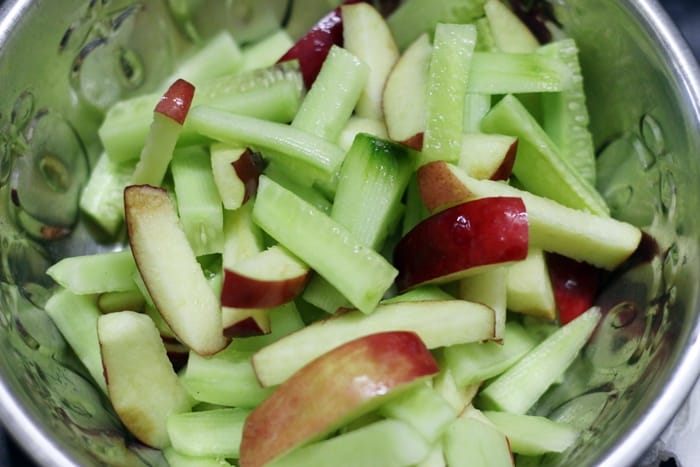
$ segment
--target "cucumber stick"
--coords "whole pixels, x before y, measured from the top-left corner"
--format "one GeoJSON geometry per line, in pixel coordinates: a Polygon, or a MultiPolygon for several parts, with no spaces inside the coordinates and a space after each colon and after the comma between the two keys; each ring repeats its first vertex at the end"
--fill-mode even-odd
{"type": "Polygon", "coordinates": [[[253,209],[253,218],[263,230],[307,264],[336,288],[355,306],[366,313],[371,313],[393,282],[398,272],[387,260],[374,250],[364,245],[356,239],[340,224],[296,195],[264,176],[261,176],[256,200],[253,209]]]}
{"type": "Polygon", "coordinates": [[[406,423],[396,420],[389,419],[376,422],[330,439],[310,444],[272,461],[269,467],[294,467],[298,466],[331,467],[346,467],[369,466],[395,467],[415,465],[427,456],[430,450],[430,445],[412,428],[406,423]]]}
{"type": "MultiPolygon", "coordinates": [[[[402,208],[401,199],[410,179],[418,154],[410,148],[360,132],[356,137],[341,166],[336,194],[330,215],[332,219],[344,226],[360,243],[373,249],[379,249],[388,235],[395,227],[394,223],[400,216],[396,213],[402,208]]],[[[304,298],[311,303],[328,312],[333,312],[346,304],[346,299],[321,277],[316,275],[311,281],[304,294],[304,298]]]]}
{"type": "Polygon", "coordinates": [[[49,276],[62,286],[77,294],[94,294],[98,293],[136,290],[136,285],[133,280],[133,275],[136,271],[136,264],[129,248],[118,252],[101,253],[89,255],[69,257],[63,259],[53,265],[46,271],[49,276]]]}
{"type": "Polygon", "coordinates": [[[346,50],[337,46],[333,46],[324,62],[318,75],[311,88],[305,97],[291,125],[296,128],[307,131],[328,141],[336,142],[349,119],[361,94],[368,76],[369,70],[368,66],[346,50]],[[333,95],[333,100],[327,97],[333,95]]]}
{"type": "Polygon", "coordinates": [[[251,411],[247,409],[235,408],[223,408],[194,412],[179,413],[170,415],[167,420],[167,430],[172,447],[179,453],[191,456],[237,458],[242,437],[243,427],[246,418],[251,411]]]}
{"type": "Polygon", "coordinates": [[[476,42],[476,28],[472,25],[437,24],[429,69],[426,125],[422,155],[422,163],[438,160],[455,161],[459,159],[463,128],[464,106],[471,65],[471,61],[476,42]]]}
{"type": "Polygon", "coordinates": [[[564,373],[586,343],[596,327],[601,317],[600,309],[595,307],[590,309],[552,334],[529,352],[514,365],[491,382],[479,395],[479,402],[483,408],[511,412],[517,414],[525,414],[554,382],[564,373]]]}
{"type": "Polygon", "coordinates": [[[572,76],[571,85],[568,89],[555,93],[547,93],[540,96],[543,108],[543,127],[560,150],[560,154],[569,161],[582,177],[595,187],[596,180],[596,161],[592,136],[588,128],[589,122],[589,115],[587,109],[582,75],[578,57],[578,49],[574,39],[567,38],[545,45],[537,52],[558,58],[569,68],[572,76]]]}
{"type": "Polygon", "coordinates": [[[338,146],[308,132],[283,124],[239,115],[207,106],[199,106],[190,110],[188,121],[196,131],[215,140],[234,145],[239,144],[252,146],[262,151],[264,155],[271,158],[292,159],[286,163],[296,163],[296,169],[306,170],[306,176],[311,179],[330,179],[339,168],[345,154],[338,146]]]}
{"type": "Polygon", "coordinates": [[[554,421],[544,417],[492,411],[484,411],[483,414],[508,438],[511,448],[514,453],[531,456],[544,454],[550,452],[563,452],[577,441],[579,434],[578,430],[572,426],[564,423],[554,421]]]}
{"type": "Polygon", "coordinates": [[[484,132],[513,135],[519,138],[518,154],[513,169],[513,173],[527,190],[537,195],[543,196],[575,209],[583,210],[602,216],[609,216],[609,210],[604,199],[596,190],[594,186],[589,183],[559,154],[559,150],[544,130],[518,99],[511,95],[508,95],[498,102],[482,120],[481,127],[484,132]]]}

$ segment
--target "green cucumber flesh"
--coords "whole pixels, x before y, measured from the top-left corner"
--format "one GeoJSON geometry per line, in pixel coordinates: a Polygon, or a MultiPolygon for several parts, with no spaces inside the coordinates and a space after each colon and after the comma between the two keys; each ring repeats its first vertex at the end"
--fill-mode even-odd
{"type": "Polygon", "coordinates": [[[190,456],[177,452],[171,445],[162,450],[165,459],[170,467],[229,467],[232,465],[223,458],[212,457],[190,456]]]}
{"type": "Polygon", "coordinates": [[[167,429],[171,445],[177,452],[191,456],[234,458],[238,457],[244,422],[251,410],[238,408],[222,408],[210,410],[180,413],[169,415],[167,422],[167,429]]]}
{"type": "Polygon", "coordinates": [[[571,88],[574,78],[571,70],[560,58],[534,52],[521,54],[500,52],[474,52],[472,59],[472,67],[467,86],[468,92],[486,94],[546,93],[557,92],[571,88]]]}
{"type": "Polygon", "coordinates": [[[578,430],[567,424],[554,421],[544,417],[493,411],[484,411],[483,413],[508,439],[513,453],[531,456],[541,455],[550,452],[562,452],[569,448],[578,440],[579,434],[578,430]]]}
{"type": "Polygon", "coordinates": [[[351,116],[361,94],[368,76],[369,70],[368,66],[354,55],[344,49],[334,45],[329,52],[316,79],[306,95],[291,125],[296,128],[306,131],[329,141],[336,142],[341,132],[351,116]],[[334,99],[327,99],[331,94],[334,99]]]}
{"type": "Polygon", "coordinates": [[[449,467],[513,467],[513,462],[509,445],[505,436],[493,426],[476,418],[463,416],[455,420],[448,429],[442,441],[445,458],[449,467]]]}
{"type": "Polygon", "coordinates": [[[378,253],[360,242],[343,226],[296,195],[262,175],[252,215],[259,226],[296,256],[306,263],[335,287],[354,305],[366,313],[371,313],[392,284],[397,274],[396,269],[378,253]]]}
{"type": "Polygon", "coordinates": [[[546,197],[567,206],[604,216],[609,215],[609,210],[603,197],[559,154],[559,150],[535,119],[515,97],[508,95],[492,108],[482,121],[482,130],[486,132],[512,135],[518,137],[518,152],[513,169],[513,173],[527,190],[535,194],[546,197]]]}
{"type": "Polygon", "coordinates": [[[485,17],[489,23],[495,45],[498,49],[506,52],[521,53],[531,52],[537,49],[540,43],[529,29],[507,5],[498,0],[487,0],[484,6],[485,17]]]}
{"type": "Polygon", "coordinates": [[[62,286],[77,294],[90,294],[121,291],[131,291],[136,290],[136,285],[133,280],[133,275],[136,270],[136,264],[130,250],[126,249],[118,252],[100,253],[90,255],[67,257],[52,265],[46,272],[49,276],[62,286]]]}
{"type": "Polygon", "coordinates": [[[601,313],[599,309],[594,307],[583,313],[579,317],[560,328],[529,352],[514,365],[491,382],[479,395],[479,402],[484,408],[511,412],[517,414],[525,414],[554,382],[559,378],[574,360],[588,340],[600,320],[601,313]]]}
{"type": "Polygon", "coordinates": [[[428,455],[430,448],[429,444],[412,428],[408,424],[395,420],[388,419],[376,422],[324,441],[320,441],[297,449],[271,462],[269,467],[293,467],[304,465],[319,467],[350,467],[375,465],[385,467],[397,467],[415,465],[428,455]]]}
{"type": "Polygon", "coordinates": [[[177,207],[181,224],[187,238],[196,256],[222,252],[224,244],[222,202],[215,183],[209,154],[203,147],[193,146],[176,150],[172,160],[171,169],[177,201],[177,207]]]}
{"type": "Polygon", "coordinates": [[[256,42],[245,45],[241,48],[242,62],[241,67],[242,71],[248,71],[268,67],[274,65],[294,44],[293,40],[285,29],[279,29],[264,38],[256,42]]]}
{"type": "Polygon", "coordinates": [[[426,125],[423,142],[422,163],[437,160],[455,161],[459,158],[463,128],[464,104],[470,72],[472,57],[476,41],[476,28],[472,25],[437,24],[432,53],[429,66],[426,125]]]}

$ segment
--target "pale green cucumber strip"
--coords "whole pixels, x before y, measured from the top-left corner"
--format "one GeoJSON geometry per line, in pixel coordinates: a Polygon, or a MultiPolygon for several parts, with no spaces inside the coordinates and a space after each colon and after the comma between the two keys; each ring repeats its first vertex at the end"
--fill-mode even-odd
{"type": "Polygon", "coordinates": [[[423,202],[418,186],[416,178],[414,174],[409,182],[406,191],[406,202],[405,214],[403,218],[402,231],[402,235],[406,235],[411,230],[419,223],[428,217],[429,213],[423,202]]]}
{"type": "Polygon", "coordinates": [[[427,284],[429,285],[422,285],[390,298],[382,300],[381,304],[383,305],[392,303],[408,301],[420,301],[443,300],[450,300],[456,298],[435,285],[427,284]]]}
{"type": "Polygon", "coordinates": [[[261,387],[257,380],[250,361],[252,352],[236,350],[229,345],[225,350],[211,357],[198,356],[195,352],[190,352],[187,365],[180,378],[183,385],[192,398],[198,401],[232,407],[254,408],[270,394],[270,389],[261,387]]]}
{"type": "Polygon", "coordinates": [[[472,25],[437,24],[428,76],[426,127],[424,135],[421,164],[435,160],[458,161],[460,152],[463,127],[464,105],[476,39],[476,28],[472,25]]]}
{"type": "Polygon", "coordinates": [[[513,462],[508,442],[504,435],[494,427],[487,423],[476,418],[463,416],[455,420],[448,429],[443,437],[442,444],[446,462],[451,467],[513,467],[513,462]]]}
{"type": "Polygon", "coordinates": [[[544,454],[550,452],[563,452],[578,441],[579,431],[567,424],[553,421],[545,417],[507,413],[508,412],[483,411],[484,415],[508,438],[511,448],[514,453],[530,456],[544,454]]]}
{"type": "Polygon", "coordinates": [[[223,458],[190,456],[177,452],[171,445],[162,450],[165,459],[170,467],[228,467],[232,465],[223,458]]]}
{"type": "Polygon", "coordinates": [[[463,183],[470,195],[469,199],[497,196],[512,196],[522,198],[528,214],[530,246],[541,248],[546,251],[558,253],[577,260],[588,262],[596,266],[610,270],[618,266],[636,250],[641,239],[641,231],[633,225],[616,220],[610,217],[599,216],[583,211],[570,208],[549,199],[518,189],[503,182],[484,180],[478,180],[468,176],[463,170],[453,165],[449,165],[451,172],[463,183]]]}
{"type": "Polygon", "coordinates": [[[609,210],[605,201],[592,185],[582,178],[574,168],[559,154],[559,150],[535,119],[514,96],[508,95],[492,108],[482,121],[481,127],[484,132],[510,135],[518,137],[518,151],[513,169],[513,173],[526,189],[534,194],[548,198],[575,209],[579,209],[603,216],[609,216],[609,210]]]}
{"type": "Polygon", "coordinates": [[[194,51],[179,62],[178,66],[169,77],[165,79],[162,87],[163,91],[178,79],[184,79],[197,86],[209,80],[220,76],[236,74],[241,68],[243,59],[239,45],[228,31],[222,31],[212,38],[206,41],[202,47],[194,51]]]}
{"type": "Polygon", "coordinates": [[[516,363],[536,345],[535,339],[527,333],[523,327],[514,321],[507,321],[505,327],[505,332],[502,343],[495,342],[471,343],[446,347],[443,351],[446,364],[450,370],[458,386],[466,386],[484,381],[498,375],[516,363]]]}
{"type": "Polygon", "coordinates": [[[253,43],[243,46],[241,50],[242,58],[242,63],[241,67],[242,71],[248,71],[274,65],[294,44],[294,41],[285,29],[279,29],[264,38],[253,43]]]}
{"type": "Polygon", "coordinates": [[[104,151],[99,157],[81,194],[79,203],[80,209],[110,235],[116,235],[123,223],[123,190],[130,181],[136,163],[131,161],[120,164],[113,163],[104,151]]]}
{"type": "Polygon", "coordinates": [[[98,309],[103,313],[128,310],[139,311],[145,307],[145,300],[141,292],[137,287],[133,290],[100,293],[98,297],[97,302],[98,309]]]}
{"type": "Polygon", "coordinates": [[[177,149],[174,154],[171,167],[180,222],[187,238],[196,256],[223,252],[224,239],[223,230],[223,213],[222,202],[215,183],[211,165],[210,155],[204,148],[197,146],[192,146],[187,148],[177,149]]]}
{"type": "Polygon", "coordinates": [[[559,329],[529,352],[513,366],[493,380],[480,394],[478,399],[482,407],[491,410],[507,411],[517,414],[525,414],[554,382],[559,378],[574,360],[588,340],[600,320],[601,314],[600,309],[593,307],[559,329]]]}
{"type": "Polygon", "coordinates": [[[479,133],[481,119],[487,114],[491,107],[491,96],[487,94],[475,93],[467,93],[465,96],[463,123],[463,133],[479,133]]]}
{"type": "Polygon", "coordinates": [[[332,203],[317,189],[313,186],[306,185],[298,181],[290,175],[288,170],[275,161],[270,161],[264,171],[265,175],[288,190],[296,194],[315,207],[328,214],[330,214],[332,207],[332,203]]]}
{"type": "MultiPolygon", "coordinates": [[[[294,116],[300,103],[303,85],[298,63],[293,61],[271,67],[241,74],[221,77],[204,83],[196,88],[193,105],[208,104],[242,114],[288,123],[294,116]]],[[[162,94],[156,92],[119,101],[109,109],[98,131],[99,136],[105,150],[111,160],[118,163],[138,158],[141,149],[145,142],[153,116],[153,111],[162,94]]],[[[179,142],[181,144],[191,144],[203,138],[189,129],[186,121],[179,142]]]]}
{"type": "Polygon", "coordinates": [[[453,299],[431,301],[406,301],[380,305],[372,314],[367,315],[358,310],[349,311],[314,323],[281,339],[257,352],[253,357],[253,365],[259,380],[265,386],[275,385],[284,381],[296,371],[315,358],[341,344],[366,335],[380,332],[402,330],[416,332],[429,349],[469,342],[474,342],[492,339],[494,330],[494,311],[484,305],[453,299]]]}
{"type": "Polygon", "coordinates": [[[60,285],[76,294],[94,294],[98,293],[136,290],[136,285],[133,280],[133,275],[136,270],[136,265],[131,251],[127,249],[118,252],[100,253],[89,255],[66,257],[48,268],[46,273],[60,285]]]}
{"type": "Polygon", "coordinates": [[[253,218],[262,229],[327,280],[354,305],[365,313],[371,313],[392,284],[398,271],[380,254],[358,241],[340,224],[296,195],[264,176],[261,175],[256,199],[253,209],[253,218]]]}
{"type": "Polygon", "coordinates": [[[282,158],[287,157],[297,162],[310,166],[310,172],[318,171],[330,179],[339,168],[345,155],[338,146],[323,139],[303,131],[284,124],[238,115],[211,107],[201,106],[192,108],[188,116],[188,120],[193,129],[210,138],[230,144],[242,144],[264,150],[271,150],[265,155],[282,158]]]}
{"type": "Polygon", "coordinates": [[[401,6],[388,17],[387,22],[392,33],[400,49],[405,49],[421,34],[427,32],[432,36],[438,23],[469,23],[484,15],[483,7],[484,0],[408,0],[401,3],[401,6]]]}
{"type": "Polygon", "coordinates": [[[391,400],[379,408],[379,413],[388,418],[393,418],[407,423],[424,437],[431,444],[437,441],[448,427],[455,419],[456,415],[451,405],[435,390],[429,384],[422,384],[391,400]]]}
{"type": "Polygon", "coordinates": [[[595,187],[596,181],[596,158],[592,136],[589,130],[589,115],[586,105],[583,78],[578,57],[578,49],[574,39],[564,39],[542,46],[537,52],[558,58],[569,68],[572,76],[570,87],[557,93],[547,93],[540,96],[543,108],[543,128],[558,147],[561,153],[587,182],[595,187]]]}
{"type": "Polygon", "coordinates": [[[341,132],[351,116],[366,82],[369,72],[369,67],[354,55],[342,48],[334,45],[330,50],[316,79],[306,95],[291,125],[296,128],[306,131],[331,142],[336,142],[341,132]]]}
{"type": "Polygon", "coordinates": [[[492,32],[490,23],[486,17],[481,17],[473,22],[477,29],[477,42],[475,51],[480,52],[493,52],[498,50],[498,49],[495,43],[495,39],[492,32]]]}
{"type": "Polygon", "coordinates": [[[190,456],[238,458],[244,423],[251,410],[231,407],[211,410],[171,414],[167,420],[167,429],[172,447],[178,452],[190,456]]]}
{"type": "MultiPolygon", "coordinates": [[[[332,219],[343,225],[356,240],[372,249],[379,250],[387,237],[395,228],[394,222],[401,217],[395,213],[402,208],[401,199],[412,174],[415,163],[419,156],[417,152],[405,146],[366,134],[360,133],[356,137],[340,169],[335,197],[330,215],[332,219]]],[[[304,299],[327,312],[333,312],[346,305],[348,301],[321,276],[315,276],[310,282],[303,294],[304,299]]]]}
{"type": "Polygon", "coordinates": [[[429,444],[413,429],[408,424],[395,420],[382,420],[335,437],[299,448],[271,462],[269,467],[296,467],[300,466],[329,467],[346,467],[369,466],[396,467],[415,465],[428,455],[430,448],[429,444]]]}
{"type": "Polygon", "coordinates": [[[59,289],[50,297],[45,306],[45,310],[86,369],[99,388],[106,393],[106,387],[97,332],[97,321],[101,314],[96,305],[95,295],[77,295],[65,289],[59,289]]]}
{"type": "Polygon", "coordinates": [[[542,93],[556,92],[567,89],[572,86],[573,77],[571,71],[563,61],[558,58],[536,53],[521,54],[500,52],[475,52],[473,55],[470,75],[467,86],[467,91],[471,93],[491,94],[542,93]]]}

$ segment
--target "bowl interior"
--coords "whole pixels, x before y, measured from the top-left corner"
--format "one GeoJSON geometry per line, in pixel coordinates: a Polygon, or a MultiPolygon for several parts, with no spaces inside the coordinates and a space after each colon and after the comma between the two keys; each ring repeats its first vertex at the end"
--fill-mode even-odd
{"type": "MultiPolygon", "coordinates": [[[[240,42],[254,41],[282,25],[296,38],[330,7],[325,0],[266,0],[210,3],[200,0],[22,1],[6,1],[0,10],[0,69],[4,78],[0,94],[0,342],[0,417],[37,462],[47,465],[157,465],[163,462],[160,453],[129,441],[101,394],[87,382],[86,373],[42,309],[53,285],[44,272],[51,263],[64,256],[119,248],[80,219],[76,203],[89,169],[101,151],[95,132],[105,109],[116,100],[153,88],[189,46],[227,27],[240,42]]],[[[652,1],[556,0],[550,3],[556,19],[578,42],[599,163],[599,186],[616,216],[639,226],[647,233],[638,261],[616,276],[599,300],[606,316],[586,351],[586,358],[571,368],[564,383],[553,387],[536,407],[537,414],[568,411],[590,417],[591,426],[576,447],[562,456],[547,456],[543,465],[583,465],[597,462],[614,466],[632,464],[658,436],[690,391],[700,367],[700,350],[694,338],[698,330],[698,254],[700,189],[697,184],[700,141],[700,93],[695,62],[660,7],[652,1]]]]}

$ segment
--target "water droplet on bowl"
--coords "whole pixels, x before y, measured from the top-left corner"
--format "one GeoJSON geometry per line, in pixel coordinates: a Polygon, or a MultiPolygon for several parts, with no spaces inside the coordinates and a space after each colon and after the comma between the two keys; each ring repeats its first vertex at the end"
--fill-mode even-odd
{"type": "Polygon", "coordinates": [[[52,154],[46,154],[39,159],[38,166],[40,172],[49,187],[56,192],[65,193],[71,185],[72,182],[70,173],[61,159],[52,154]]]}
{"type": "Polygon", "coordinates": [[[661,156],[665,151],[665,141],[663,131],[659,123],[649,114],[642,115],[640,122],[640,132],[643,140],[648,149],[657,157],[661,156]]]}

